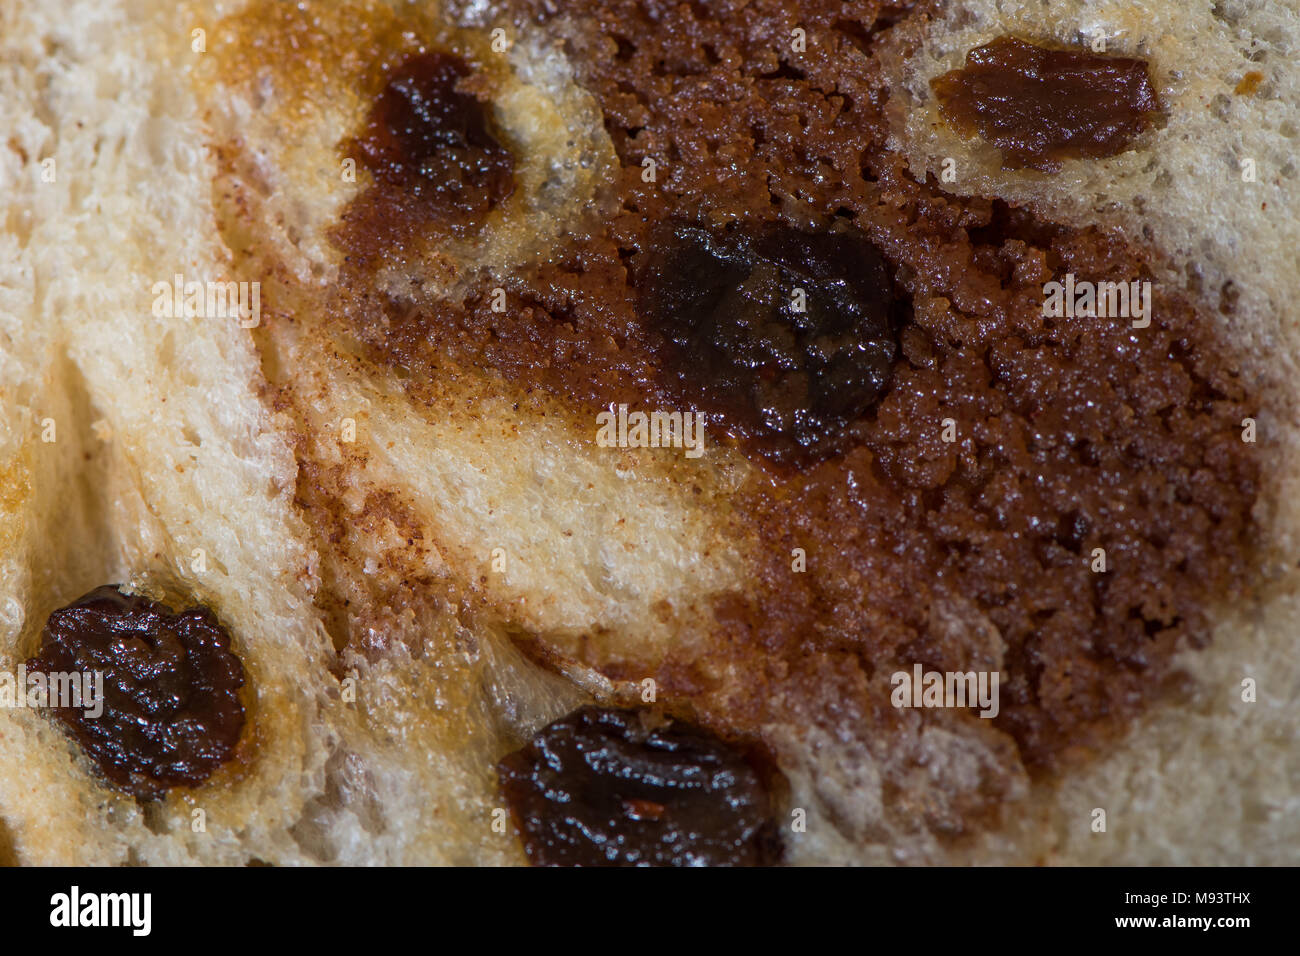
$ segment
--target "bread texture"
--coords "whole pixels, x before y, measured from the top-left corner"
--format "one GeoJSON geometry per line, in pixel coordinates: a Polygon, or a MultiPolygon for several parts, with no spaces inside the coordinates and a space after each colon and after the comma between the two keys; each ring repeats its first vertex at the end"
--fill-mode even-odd
{"type": "MultiPolygon", "coordinates": [[[[386,261],[374,286],[429,309],[477,284],[510,286],[509,273],[613,215],[608,183],[626,174],[594,98],[579,81],[574,34],[512,19],[489,4],[208,2],[176,6],[151,0],[20,0],[0,14],[0,463],[0,668],[12,672],[32,654],[48,613],[102,583],[210,607],[227,626],[248,675],[247,724],[236,757],[202,786],[146,804],[107,785],[54,722],[28,709],[0,710],[0,856],[18,864],[522,864],[526,855],[502,817],[494,764],[543,726],[587,702],[638,703],[656,666],[710,645],[717,596],[749,587],[753,557],[777,546],[735,513],[733,496],[763,474],[735,445],[712,444],[703,469],[681,456],[596,446],[594,420],[562,399],[450,357],[414,397],[400,367],[376,365],[338,322],[337,289],[350,266],[333,230],[369,181],[339,148],[365,122],[376,72],[430,43],[453,48],[473,66],[494,121],[519,157],[514,191],[473,235],[429,236],[386,261]],[[261,320],[158,314],[155,288],[179,275],[198,283],[260,282],[261,320]]],[[[922,182],[956,159],[955,195],[997,196],[1055,223],[1103,226],[1156,249],[1155,280],[1186,291],[1239,349],[1261,397],[1257,440],[1264,481],[1255,513],[1264,557],[1253,592],[1212,612],[1213,642],[1178,658],[1183,681],[1098,752],[1057,774],[1033,775],[1008,758],[1009,741],[976,721],[906,722],[890,741],[865,741],[791,718],[761,727],[807,825],[782,824],[787,860],[797,864],[1290,864],[1300,843],[1300,754],[1294,740],[1300,619],[1299,214],[1294,153],[1300,7],[1287,2],[1041,4],[952,0],[879,33],[872,43],[889,88],[890,143],[922,182]],[[940,120],[928,84],[976,46],[1006,33],[1071,43],[1105,34],[1108,49],[1147,56],[1168,119],[1142,147],[1105,160],[1071,160],[1056,175],[1004,170],[990,146],[958,137],[940,120]],[[976,793],[1003,811],[951,838],[925,820],[958,818],[976,793]]],[[[979,625],[979,614],[956,603],[946,610],[957,629],[979,625]]]]}
{"type": "Polygon", "coordinates": [[[48,611],[103,580],[208,603],[231,629],[254,691],[244,743],[257,759],[237,758],[207,790],[146,807],[103,786],[52,722],[29,711],[7,711],[3,733],[5,791],[0,800],[10,858],[34,864],[402,862],[483,863],[521,858],[518,850],[488,827],[495,802],[492,760],[514,720],[530,727],[565,710],[579,694],[522,663],[509,646],[467,634],[434,605],[420,624],[423,643],[351,670],[362,712],[343,703],[331,643],[312,601],[319,563],[293,502],[297,477],[288,427],[261,398],[258,352],[237,322],[155,318],[151,288],[177,270],[198,281],[224,280],[229,256],[214,225],[211,160],[193,96],[186,92],[192,15],[165,5],[87,5],[6,10],[6,208],[4,304],[4,664],[10,672],[31,652],[48,611]],[[54,160],[54,182],[40,181],[43,159],[54,160]],[[107,49],[95,37],[118,37],[107,49]]]}
{"type": "Polygon", "coordinates": [[[1050,799],[1060,841],[1046,858],[1083,863],[1213,864],[1217,862],[1288,863],[1296,833],[1293,809],[1300,781],[1288,714],[1300,694],[1300,675],[1294,662],[1297,561],[1296,458],[1300,443],[1294,411],[1299,319],[1297,314],[1296,121],[1291,105],[1298,77],[1289,59],[1300,9],[1291,3],[1233,2],[1200,7],[1155,3],[963,3],[940,4],[925,26],[900,28],[891,40],[893,134],[917,176],[942,176],[944,159],[955,159],[954,192],[997,196],[1044,211],[1055,221],[1104,223],[1166,252],[1156,269],[1159,280],[1193,289],[1263,380],[1273,401],[1260,415],[1272,489],[1260,509],[1269,552],[1268,585],[1255,602],[1222,609],[1212,648],[1186,657],[1197,690],[1151,715],[1129,734],[1128,745],[1099,759],[1050,799]],[[1028,36],[1067,45],[1102,45],[1111,52],[1148,57],[1169,121],[1151,133],[1148,147],[1102,160],[1068,160],[1058,174],[1003,170],[997,150],[954,134],[941,120],[928,81],[960,65],[967,51],[1002,35],[1028,36]],[[1090,807],[1128,806],[1111,839],[1097,840],[1080,822],[1090,807]],[[1241,682],[1248,677],[1272,688],[1253,705],[1241,702],[1241,682]]]}

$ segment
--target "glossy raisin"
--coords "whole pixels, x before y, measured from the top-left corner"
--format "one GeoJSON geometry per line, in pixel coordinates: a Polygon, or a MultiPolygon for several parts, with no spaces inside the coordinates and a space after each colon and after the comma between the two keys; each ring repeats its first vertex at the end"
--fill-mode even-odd
{"type": "Polygon", "coordinates": [[[722,866],[771,864],[778,861],[769,795],[761,774],[744,754],[703,730],[677,720],[663,725],[642,711],[586,707],[546,727],[527,746],[501,760],[498,769],[502,790],[531,862],[542,866],[722,866]]]}
{"type": "Polygon", "coordinates": [[[776,460],[792,460],[833,454],[847,425],[868,411],[887,389],[897,349],[896,318],[898,307],[884,259],[866,239],[846,233],[806,233],[786,227],[772,227],[754,237],[737,231],[721,236],[694,226],[678,226],[658,237],[657,249],[641,282],[640,311],[667,341],[663,354],[664,372],[680,400],[723,420],[729,431],[776,460]]]}
{"type": "Polygon", "coordinates": [[[363,264],[386,249],[403,245],[430,228],[460,233],[479,226],[490,209],[514,192],[513,155],[496,137],[483,102],[459,89],[461,82],[472,74],[468,66],[455,55],[431,52],[410,57],[395,69],[375,99],[361,134],[345,144],[345,153],[369,169],[374,183],[350,204],[336,238],[363,264]]]}
{"type": "Polygon", "coordinates": [[[1004,167],[1056,171],[1065,158],[1112,156],[1129,148],[1134,139],[1151,125],[1161,108],[1151,81],[1146,60],[1075,50],[1060,50],[1005,36],[968,52],[964,67],[935,78],[931,83],[946,121],[969,136],[976,133],[1001,150],[1004,167]]]}
{"type": "Polygon", "coordinates": [[[110,781],[141,798],[157,798],[172,786],[200,784],[232,755],[246,719],[237,691],[245,684],[244,668],[230,649],[230,637],[210,610],[196,606],[179,612],[140,596],[123,595],[116,586],[102,586],[49,616],[37,657],[27,662],[28,673],[102,674],[103,711],[96,717],[85,707],[57,707],[53,712],[110,781]]]}

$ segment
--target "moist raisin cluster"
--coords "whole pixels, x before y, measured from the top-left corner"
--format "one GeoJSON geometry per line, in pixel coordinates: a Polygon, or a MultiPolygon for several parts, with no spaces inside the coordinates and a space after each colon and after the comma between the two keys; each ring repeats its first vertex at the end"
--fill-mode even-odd
{"type": "Polygon", "coordinates": [[[127,596],[111,585],[100,587],[50,615],[43,632],[39,655],[27,663],[28,672],[102,674],[103,713],[93,717],[89,707],[59,707],[53,712],[110,781],[141,798],[159,798],[169,787],[199,785],[232,755],[246,717],[237,693],[246,680],[240,660],[231,652],[229,636],[209,609],[195,607],[174,614],[168,607],[140,596],[127,596]]]}
{"type": "Polygon", "coordinates": [[[769,797],[762,778],[744,755],[703,730],[677,720],[660,727],[640,711],[586,707],[548,726],[525,747],[502,760],[498,768],[502,789],[531,861],[538,866],[727,866],[776,863],[779,853],[773,834],[769,797]]]}

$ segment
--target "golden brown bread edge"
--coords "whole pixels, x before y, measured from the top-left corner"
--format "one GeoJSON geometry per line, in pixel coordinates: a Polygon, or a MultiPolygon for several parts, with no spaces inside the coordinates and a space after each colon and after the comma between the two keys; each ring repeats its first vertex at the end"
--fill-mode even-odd
{"type": "MultiPolygon", "coordinates": [[[[173,70],[195,66],[174,15],[137,6],[96,14],[141,49],[173,51],[131,84],[176,112],[151,139],[98,154],[75,123],[123,95],[128,107],[107,117],[139,115],[148,100],[121,87],[57,86],[66,115],[51,119],[64,185],[20,199],[10,217],[17,261],[49,270],[62,261],[104,264],[70,289],[17,277],[6,316],[7,472],[6,581],[12,648],[27,648],[46,611],[93,583],[167,565],[233,623],[257,692],[250,709],[255,758],[242,773],[147,811],[102,790],[59,737],[28,715],[5,715],[9,765],[0,806],[17,856],[31,861],[72,859],[81,840],[87,861],[490,861],[520,858],[516,846],[486,826],[495,802],[491,760],[585,695],[517,656],[505,631],[599,640],[629,632],[650,643],[691,640],[692,602],[736,582],[744,547],[727,523],[726,500],[752,467],[741,454],[722,452],[700,501],[680,463],[628,452],[616,467],[575,436],[563,408],[534,395],[522,406],[459,381],[441,403],[413,411],[400,390],[310,327],[311,287],[328,287],[331,265],[323,234],[347,196],[335,146],[365,108],[348,83],[375,12],[326,7],[350,32],[322,29],[320,39],[343,46],[302,57],[308,66],[338,63],[284,87],[240,88],[239,68],[215,56],[230,42],[237,62],[281,65],[275,31],[243,36],[210,13],[213,60],[199,62],[199,106],[175,89],[173,70]],[[259,356],[238,330],[183,322],[134,334],[160,260],[201,276],[228,278],[231,253],[242,268],[256,261],[270,307],[259,356]],[[73,210],[88,181],[133,225],[139,249],[112,242],[123,223],[73,210]],[[162,214],[122,195],[132,176],[146,176],[174,201],[162,214]],[[510,555],[504,579],[473,580],[488,540],[510,555]],[[34,424],[48,416],[70,424],[53,449],[38,446],[34,424]],[[162,145],[206,140],[217,147],[210,162],[162,145]],[[340,629],[376,637],[373,647],[335,647],[340,629]],[[187,825],[196,804],[212,809],[210,829],[196,834],[187,825]],[[218,571],[195,575],[192,548],[206,546],[218,571]],[[336,695],[340,674],[361,680],[355,705],[336,695]],[[333,439],[345,417],[358,423],[353,447],[333,439]],[[84,488],[56,518],[57,488],[73,488],[84,488]],[[678,616],[660,620],[653,609],[667,593],[678,616]],[[68,177],[82,155],[97,155],[88,175],[68,177]],[[243,138],[243,156],[229,153],[231,128],[243,138]],[[84,821],[59,809],[80,804],[84,821]]],[[[1276,859],[1296,761],[1279,728],[1296,683],[1289,658],[1290,580],[1279,575],[1250,607],[1225,609],[1216,647],[1188,661],[1201,683],[1182,703],[1149,714],[1122,746],[1060,784],[1014,782],[1020,821],[953,846],[890,816],[880,800],[880,772],[870,754],[785,728],[795,800],[809,805],[813,824],[789,844],[793,861],[1276,859]],[[1187,782],[1206,753],[1250,783],[1228,794],[1187,782]],[[1278,688],[1253,707],[1238,706],[1224,688],[1264,665],[1278,688]],[[1116,807],[1126,824],[1095,840],[1083,827],[1091,804],[1116,807]],[[1181,795],[1177,813],[1153,813],[1170,786],[1181,795]],[[1199,830],[1198,818],[1217,812],[1227,821],[1216,834],[1199,830]]],[[[515,195],[532,206],[507,211],[476,258],[510,263],[564,227],[570,210],[600,215],[598,182],[613,160],[591,105],[545,38],[518,36],[506,65],[484,53],[487,22],[452,35],[436,21],[421,27],[474,55],[498,81],[496,114],[534,157],[581,156],[558,202],[542,197],[543,161],[515,195]]],[[[939,737],[926,743],[939,761],[979,751],[980,741],[939,737]]],[[[1289,444],[1281,422],[1260,418],[1276,437],[1274,472],[1284,482],[1289,444]]],[[[49,36],[54,26],[26,8],[11,36],[49,36]]],[[[571,676],[590,694],[616,693],[601,676],[578,668],[571,676]]],[[[1287,515],[1269,512],[1261,525],[1288,547],[1287,515]]],[[[46,132],[34,129],[27,162],[5,161],[34,173],[46,132]]],[[[1247,334],[1285,337],[1282,311],[1247,334]]],[[[33,88],[14,107],[38,114],[33,88]]]]}

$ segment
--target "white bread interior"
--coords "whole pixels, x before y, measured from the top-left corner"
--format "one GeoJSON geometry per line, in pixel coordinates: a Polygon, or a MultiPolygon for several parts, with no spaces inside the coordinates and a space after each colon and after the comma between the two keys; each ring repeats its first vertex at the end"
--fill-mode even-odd
{"type": "MultiPolygon", "coordinates": [[[[335,173],[334,145],[366,107],[343,93],[285,136],[272,85],[255,105],[233,92],[206,116],[209,64],[191,50],[193,28],[207,28],[209,50],[238,3],[179,8],[151,0],[23,2],[0,8],[0,107],[10,136],[0,146],[0,660],[9,671],[31,652],[48,611],[109,580],[193,595],[227,622],[250,679],[248,754],[202,788],[146,809],[102,784],[56,726],[29,711],[0,712],[0,851],[23,863],[521,863],[516,838],[493,829],[494,760],[534,729],[606,688],[584,673],[567,682],[528,662],[494,626],[467,632],[443,597],[369,610],[375,626],[398,636],[381,659],[336,654],[316,599],[322,558],[296,504],[298,431],[306,424],[313,456],[340,464],[337,493],[358,503],[349,594],[389,594],[412,568],[455,591],[474,579],[509,624],[562,637],[650,642],[690,639],[693,603],[736,584],[742,568],[725,516],[728,475],[747,469],[740,456],[719,457],[703,500],[662,457],[599,454],[541,402],[521,410],[489,394],[413,412],[392,383],[361,376],[312,336],[280,339],[280,357],[313,369],[295,421],[270,402],[254,338],[229,320],[153,317],[151,286],[178,273],[199,281],[232,279],[212,187],[224,173],[207,146],[236,130],[266,146],[261,197],[248,209],[249,229],[270,238],[296,278],[326,285],[338,264],[323,234],[351,190],[335,173]],[[365,520],[378,493],[393,492],[429,547],[413,554],[392,519],[365,520]],[[335,442],[343,417],[358,421],[356,446],[335,442]],[[356,701],[345,700],[340,674],[356,676],[356,701]],[[56,159],[56,181],[40,181],[44,158],[56,159]],[[57,441],[41,442],[43,420],[55,420],[57,441]],[[491,552],[506,553],[506,572],[492,574],[491,552]],[[193,809],[206,811],[206,831],[192,831],[193,809]],[[194,548],[204,549],[206,571],[194,571],[194,548]]],[[[1297,204],[1287,142],[1295,139],[1294,68],[1283,55],[1299,34],[1293,6],[1224,3],[1221,18],[1170,3],[1026,5],[965,2],[927,30],[920,55],[898,59],[899,143],[918,171],[951,154],[964,172],[955,188],[1031,202],[1051,219],[1129,224],[1135,208],[1171,257],[1170,275],[1198,269],[1207,295],[1232,277],[1241,297],[1229,321],[1278,393],[1289,386],[1297,353],[1297,204]],[[1057,179],[1003,172],[978,145],[954,142],[925,119],[927,79],[959,63],[966,49],[1006,31],[1067,39],[1098,27],[1151,58],[1170,117],[1160,148],[1065,168],[1057,179]],[[1269,76],[1252,99],[1208,107],[1248,62],[1269,76]],[[1260,158],[1249,204],[1235,192],[1228,158],[1243,149],[1260,158]]],[[[1296,662],[1297,424],[1262,413],[1260,446],[1275,482],[1261,508],[1276,556],[1262,600],[1223,611],[1211,650],[1188,656],[1196,691],[1145,716],[1120,747],[1056,783],[1012,788],[1024,803],[1008,827],[954,848],[885,826],[879,767],[869,754],[778,727],[794,804],[809,809],[808,831],[786,835],[793,862],[1294,863],[1300,762],[1292,736],[1300,675],[1296,662]],[[1240,702],[1241,678],[1259,681],[1258,703],[1240,702]],[[1107,809],[1107,833],[1090,831],[1092,808],[1107,809]]],[[[496,108],[506,130],[564,165],[555,136],[585,129],[598,166],[613,156],[558,50],[524,36],[512,49],[496,108]]],[[[548,206],[541,165],[514,218],[503,214],[479,258],[489,270],[563,225],[556,210],[595,187],[577,175],[548,206]]],[[[941,775],[978,774],[979,743],[931,729],[917,742],[941,775]]]]}

